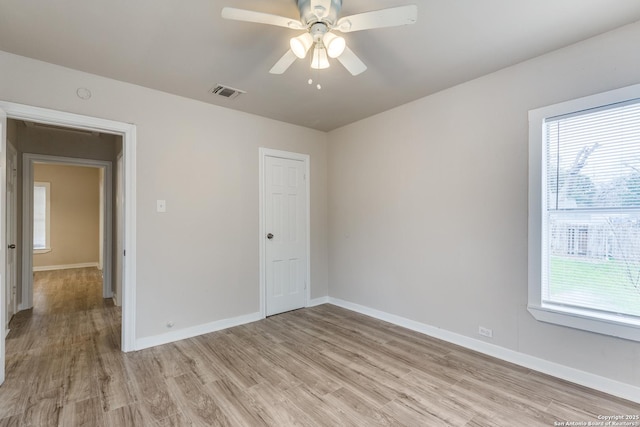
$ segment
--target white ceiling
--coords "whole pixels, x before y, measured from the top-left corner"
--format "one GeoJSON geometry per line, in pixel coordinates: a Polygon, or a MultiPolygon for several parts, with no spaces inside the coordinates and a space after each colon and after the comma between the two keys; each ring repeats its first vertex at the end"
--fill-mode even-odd
{"type": "Polygon", "coordinates": [[[242,111],[325,131],[333,129],[505,67],[630,23],[640,20],[640,0],[343,0],[342,16],[412,3],[418,4],[418,22],[414,25],[345,34],[348,45],[368,65],[368,70],[356,77],[352,76],[334,59],[329,70],[311,71],[308,60],[298,60],[284,75],[271,75],[269,70],[288,48],[288,39],[301,32],[279,27],[224,20],[219,16],[223,6],[230,6],[298,18],[295,0],[91,0],[0,0],[0,49],[5,51],[242,111]],[[248,92],[232,101],[207,92],[218,83],[241,89],[248,92]],[[306,83],[311,76],[324,86],[320,91],[306,83]]]}

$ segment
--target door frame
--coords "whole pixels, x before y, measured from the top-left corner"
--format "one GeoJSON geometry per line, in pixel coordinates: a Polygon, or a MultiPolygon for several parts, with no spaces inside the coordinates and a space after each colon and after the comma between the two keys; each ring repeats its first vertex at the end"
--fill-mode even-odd
{"type": "Polygon", "coordinates": [[[310,186],[310,155],[259,147],[259,231],[258,235],[259,243],[259,260],[260,318],[266,318],[266,246],[266,212],[265,205],[266,199],[265,174],[266,170],[265,161],[266,157],[273,157],[299,161],[303,162],[304,168],[306,191],[306,198],[305,202],[306,210],[305,226],[306,238],[306,250],[305,307],[309,304],[311,292],[311,259],[310,255],[311,251],[311,242],[310,201],[311,197],[310,186]]]}
{"type": "MultiPolygon", "coordinates": [[[[115,211],[117,216],[113,219],[115,223],[114,230],[115,237],[114,244],[115,253],[119,253],[121,249],[124,250],[124,216],[123,205],[124,184],[123,153],[118,153],[115,163],[115,178],[116,188],[114,188],[115,211]]],[[[123,275],[124,256],[119,256],[114,258],[114,273],[115,271],[114,286],[116,288],[111,290],[115,293],[114,304],[117,306],[121,306],[123,275]]]]}
{"type": "Polygon", "coordinates": [[[0,318],[2,322],[2,328],[0,328],[0,385],[4,384],[5,378],[6,350],[5,348],[6,334],[5,313],[6,307],[6,274],[5,276],[7,243],[6,236],[6,221],[5,217],[6,213],[6,158],[7,128],[7,113],[0,107],[0,259],[4,260],[0,264],[0,318]]]}
{"type": "MultiPolygon", "coordinates": [[[[20,243],[16,241],[18,233],[17,203],[17,189],[18,177],[17,173],[18,163],[18,158],[17,151],[10,143],[8,137],[6,140],[6,175],[14,174],[14,185],[12,197],[11,210],[8,209],[9,205],[9,196],[5,193],[6,218],[5,222],[6,224],[5,231],[6,245],[20,243]],[[9,170],[9,157],[13,158],[15,170],[9,170]],[[13,243],[8,239],[10,234],[13,234],[13,243]]],[[[10,286],[15,285],[17,288],[17,249],[14,254],[12,279],[14,283],[10,285],[6,279],[9,275],[9,252],[6,253],[5,260],[5,295],[10,292],[10,286]]],[[[18,297],[17,292],[13,296],[13,301],[11,312],[12,317],[17,312],[18,306],[17,301],[18,297]]],[[[9,317],[9,313],[5,313],[5,317],[9,317]]],[[[8,179],[4,184],[8,186],[8,179]]],[[[8,332],[8,323],[7,330],[8,332]]]]}
{"type": "Polygon", "coordinates": [[[112,195],[112,165],[110,161],[105,161],[65,157],[28,153],[23,153],[23,169],[22,188],[23,192],[22,215],[22,295],[20,307],[21,311],[33,307],[33,238],[33,204],[34,164],[45,164],[61,166],[78,166],[95,168],[104,170],[103,183],[100,190],[100,196],[103,201],[100,207],[100,226],[103,230],[100,245],[101,256],[99,262],[102,267],[102,292],[103,298],[110,298],[112,294],[112,242],[113,238],[112,231],[113,218],[112,195]]]}
{"type": "MultiPolygon", "coordinates": [[[[128,262],[124,263],[122,301],[121,351],[127,352],[136,350],[136,156],[137,130],[134,124],[127,123],[26,105],[3,101],[0,100],[0,109],[6,112],[7,118],[78,129],[110,134],[120,135],[123,140],[124,184],[124,226],[125,244],[124,249],[128,262]]],[[[0,292],[5,292],[3,283],[2,288],[0,292]]]]}

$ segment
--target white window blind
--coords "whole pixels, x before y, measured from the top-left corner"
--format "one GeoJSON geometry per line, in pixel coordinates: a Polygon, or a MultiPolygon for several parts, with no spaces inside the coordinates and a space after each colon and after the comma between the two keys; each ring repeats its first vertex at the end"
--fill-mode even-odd
{"type": "Polygon", "coordinates": [[[544,307],[573,309],[599,316],[615,315],[636,322],[640,319],[640,98],[630,101],[545,119],[543,127],[544,165],[543,183],[541,301],[544,307]]]}
{"type": "Polygon", "coordinates": [[[34,197],[33,208],[33,248],[36,250],[49,249],[50,222],[49,219],[50,212],[49,201],[49,197],[50,183],[44,183],[36,182],[34,185],[34,189],[33,193],[34,197]]]}

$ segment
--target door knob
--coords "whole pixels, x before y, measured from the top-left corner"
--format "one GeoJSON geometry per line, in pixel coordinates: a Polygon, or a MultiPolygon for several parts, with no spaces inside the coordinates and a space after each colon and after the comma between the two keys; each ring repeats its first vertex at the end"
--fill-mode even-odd
{"type": "Polygon", "coordinates": [[[274,235],[272,233],[268,233],[267,236],[267,237],[269,240],[273,239],[274,235]]]}
{"type": "Polygon", "coordinates": [[[16,245],[15,244],[12,244],[8,245],[8,248],[11,249],[15,249],[16,247],[16,245]]]}

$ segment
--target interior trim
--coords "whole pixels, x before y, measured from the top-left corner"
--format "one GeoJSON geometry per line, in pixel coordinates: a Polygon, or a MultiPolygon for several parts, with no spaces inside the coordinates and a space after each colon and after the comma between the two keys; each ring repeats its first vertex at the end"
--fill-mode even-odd
{"type": "Polygon", "coordinates": [[[132,124],[43,108],[3,101],[0,100],[0,109],[6,112],[7,118],[98,132],[121,135],[123,139],[124,173],[124,186],[125,242],[124,242],[127,261],[124,265],[123,278],[122,313],[122,326],[121,349],[126,352],[135,350],[136,340],[136,163],[137,127],[132,124]]]}

